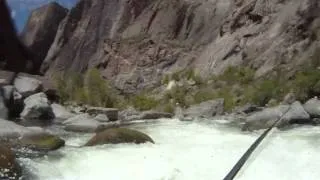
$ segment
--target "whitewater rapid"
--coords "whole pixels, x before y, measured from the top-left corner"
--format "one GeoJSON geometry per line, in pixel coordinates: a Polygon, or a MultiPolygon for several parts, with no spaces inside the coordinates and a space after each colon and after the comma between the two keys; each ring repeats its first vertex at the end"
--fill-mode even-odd
{"type": "MultiPolygon", "coordinates": [[[[127,144],[80,148],[72,147],[83,145],[93,134],[75,135],[67,139],[67,147],[52,153],[45,157],[34,159],[22,159],[23,164],[30,171],[38,177],[34,179],[45,180],[218,180],[222,179],[252,143],[262,132],[246,133],[242,132],[237,128],[230,127],[220,123],[204,121],[196,122],[183,122],[176,120],[163,120],[157,123],[136,125],[131,127],[149,134],[157,144],[150,143],[141,145],[127,144]]],[[[285,131],[273,130],[271,135],[266,139],[252,156],[250,160],[235,179],[242,180],[320,180],[320,127],[304,126],[285,131]]]]}

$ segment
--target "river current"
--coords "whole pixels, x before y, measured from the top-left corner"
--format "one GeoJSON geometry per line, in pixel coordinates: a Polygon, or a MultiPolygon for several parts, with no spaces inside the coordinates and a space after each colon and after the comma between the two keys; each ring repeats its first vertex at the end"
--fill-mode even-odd
{"type": "MultiPolygon", "coordinates": [[[[130,127],[150,135],[154,140],[155,144],[148,143],[140,145],[130,144],[108,145],[77,148],[86,142],[94,134],[74,134],[66,138],[67,146],[44,157],[32,159],[20,159],[24,166],[40,180],[219,180],[223,178],[252,143],[258,138],[262,131],[250,133],[241,131],[237,128],[225,124],[221,121],[207,121],[184,122],[173,119],[152,123],[135,125],[130,127]]],[[[320,127],[310,126],[300,126],[287,131],[273,130],[254,153],[235,179],[241,180],[320,180],[320,127]]]]}

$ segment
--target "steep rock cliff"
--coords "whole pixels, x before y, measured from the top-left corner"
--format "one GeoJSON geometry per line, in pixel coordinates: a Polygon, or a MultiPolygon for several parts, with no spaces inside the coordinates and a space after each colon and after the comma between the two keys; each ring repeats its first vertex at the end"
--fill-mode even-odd
{"type": "Polygon", "coordinates": [[[68,10],[57,3],[53,2],[36,9],[32,12],[24,29],[21,36],[22,40],[26,46],[32,50],[35,56],[33,71],[35,73],[39,72],[42,62],[46,56],[49,49],[56,35],[57,30],[60,22],[67,14],[68,10]]]}
{"type": "Polygon", "coordinates": [[[142,1],[134,0],[81,0],[69,13],[60,25],[55,40],[49,51],[41,70],[49,75],[56,71],[75,71],[82,72],[91,67],[98,67],[106,78],[113,81],[117,88],[126,92],[133,92],[157,85],[163,74],[188,67],[195,67],[204,76],[221,73],[229,66],[245,65],[257,69],[256,76],[261,76],[280,68],[290,71],[296,70],[299,65],[311,60],[311,56],[319,50],[320,3],[316,0],[179,0],[146,0],[142,1]]]}

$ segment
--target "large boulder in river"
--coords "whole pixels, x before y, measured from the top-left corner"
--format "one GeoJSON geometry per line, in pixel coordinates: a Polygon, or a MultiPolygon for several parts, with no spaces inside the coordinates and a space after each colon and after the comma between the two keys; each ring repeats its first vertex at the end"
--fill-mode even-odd
{"type": "Polygon", "coordinates": [[[17,180],[19,180],[22,175],[21,167],[19,165],[16,160],[16,157],[14,153],[11,149],[11,148],[1,144],[0,147],[0,179],[17,180]]]}
{"type": "Polygon", "coordinates": [[[105,114],[108,118],[110,121],[114,121],[118,120],[118,112],[119,110],[115,108],[110,108],[94,107],[89,107],[86,112],[87,113],[91,115],[105,114]]]}
{"type": "Polygon", "coordinates": [[[320,116],[320,100],[318,98],[315,98],[308,100],[303,106],[305,110],[309,113],[312,118],[319,118],[320,116]]]}
{"type": "Polygon", "coordinates": [[[289,106],[287,105],[281,105],[276,107],[268,108],[264,109],[263,111],[257,112],[247,117],[246,122],[243,127],[242,129],[245,130],[253,130],[264,129],[269,127],[285,113],[289,108],[289,106]]]}
{"type": "Polygon", "coordinates": [[[310,116],[305,110],[302,105],[299,101],[295,101],[297,102],[292,103],[289,110],[288,111],[282,118],[282,119],[277,126],[280,127],[286,126],[292,124],[305,124],[312,123],[310,116]]]}
{"type": "Polygon", "coordinates": [[[34,119],[41,120],[50,120],[54,119],[55,116],[47,98],[45,94],[43,93],[39,93],[31,96],[30,96],[24,100],[25,106],[25,107],[21,114],[21,117],[27,120],[36,120],[34,119]]]}
{"type": "Polygon", "coordinates": [[[194,105],[185,110],[184,115],[184,116],[191,117],[203,117],[207,118],[212,117],[218,115],[222,115],[224,111],[224,99],[215,99],[217,100],[212,100],[200,103],[201,104],[195,105],[194,105]]]}
{"type": "Polygon", "coordinates": [[[111,129],[108,129],[104,131],[98,133],[84,145],[87,146],[92,146],[106,144],[110,144],[129,143],[134,143],[139,144],[149,142],[154,143],[154,142],[151,137],[141,132],[134,130],[123,128],[115,128],[111,129]]]}
{"type": "Polygon", "coordinates": [[[28,77],[21,75],[19,75],[14,81],[14,86],[17,90],[23,97],[27,97],[34,94],[41,92],[43,89],[43,87],[42,82],[34,78],[28,77]]]}
{"type": "Polygon", "coordinates": [[[243,130],[251,130],[264,129],[268,128],[276,121],[280,118],[282,118],[277,125],[277,127],[284,127],[288,126],[292,124],[305,124],[312,123],[310,116],[304,109],[300,102],[296,101],[291,106],[287,105],[281,105],[271,108],[267,108],[260,112],[255,113],[248,117],[247,116],[246,122],[243,128],[243,130]]]}
{"type": "Polygon", "coordinates": [[[36,9],[32,11],[30,16],[22,33],[22,39],[26,46],[30,48],[37,55],[34,60],[35,63],[33,69],[34,73],[40,72],[39,70],[43,60],[44,60],[50,47],[53,42],[59,25],[62,20],[67,14],[68,10],[57,3],[53,2],[36,9]]]}

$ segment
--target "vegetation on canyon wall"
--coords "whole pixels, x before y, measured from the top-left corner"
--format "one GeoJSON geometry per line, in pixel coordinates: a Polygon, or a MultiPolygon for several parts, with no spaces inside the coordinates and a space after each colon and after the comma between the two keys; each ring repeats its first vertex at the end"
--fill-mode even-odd
{"type": "Polygon", "coordinates": [[[188,69],[165,75],[161,82],[162,87],[166,87],[171,82],[175,82],[174,86],[168,90],[163,88],[156,88],[163,95],[155,96],[154,89],[145,91],[133,96],[125,97],[118,95],[114,89],[108,84],[110,83],[101,77],[98,70],[94,69],[89,70],[85,75],[70,73],[60,76],[56,76],[56,84],[62,101],[71,101],[96,106],[126,108],[131,105],[138,110],[145,110],[156,109],[171,113],[174,112],[175,106],[186,107],[209,100],[220,98],[225,98],[225,111],[231,111],[234,107],[243,105],[248,103],[252,103],[260,106],[271,105],[275,105],[282,101],[285,95],[291,92],[295,94],[296,98],[301,101],[305,101],[309,98],[320,94],[320,73],[318,61],[311,61],[311,63],[302,67],[301,70],[290,77],[284,76],[285,72],[275,71],[269,76],[259,78],[255,79],[255,70],[248,67],[230,67],[220,75],[214,76],[207,79],[200,78],[193,69],[188,69]]]}

